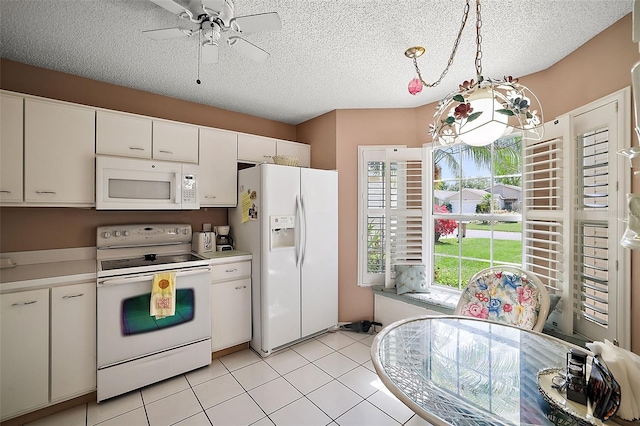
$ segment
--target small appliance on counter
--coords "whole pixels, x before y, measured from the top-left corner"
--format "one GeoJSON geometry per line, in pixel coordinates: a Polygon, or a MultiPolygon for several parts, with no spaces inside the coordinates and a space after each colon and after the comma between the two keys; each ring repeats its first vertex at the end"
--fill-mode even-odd
{"type": "Polygon", "coordinates": [[[201,232],[194,232],[192,236],[192,251],[200,255],[216,251],[216,238],[214,233],[210,231],[203,231],[201,232]]]}
{"type": "Polygon", "coordinates": [[[229,235],[230,231],[230,226],[218,226],[215,228],[216,232],[216,251],[228,251],[233,250],[233,238],[229,235]]]}

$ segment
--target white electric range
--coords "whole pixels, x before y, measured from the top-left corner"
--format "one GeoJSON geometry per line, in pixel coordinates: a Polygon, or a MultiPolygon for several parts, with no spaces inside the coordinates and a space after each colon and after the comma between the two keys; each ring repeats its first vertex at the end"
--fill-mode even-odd
{"type": "Polygon", "coordinates": [[[210,261],[190,254],[192,231],[190,224],[154,224],[150,225],[124,225],[102,226],[97,229],[97,400],[101,401],[121,394],[209,364],[211,360],[211,270],[210,261]],[[154,274],[164,271],[176,271],[175,315],[159,319],[150,315],[150,301],[154,274]]]}

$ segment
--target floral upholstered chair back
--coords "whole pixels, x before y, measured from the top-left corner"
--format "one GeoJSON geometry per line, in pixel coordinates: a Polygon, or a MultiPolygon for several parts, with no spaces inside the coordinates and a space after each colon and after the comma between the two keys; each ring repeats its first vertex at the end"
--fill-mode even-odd
{"type": "Polygon", "coordinates": [[[473,317],[516,326],[520,328],[541,331],[547,318],[549,310],[549,296],[541,281],[532,274],[518,268],[504,267],[492,267],[481,271],[472,278],[463,292],[455,311],[457,315],[473,317]]]}

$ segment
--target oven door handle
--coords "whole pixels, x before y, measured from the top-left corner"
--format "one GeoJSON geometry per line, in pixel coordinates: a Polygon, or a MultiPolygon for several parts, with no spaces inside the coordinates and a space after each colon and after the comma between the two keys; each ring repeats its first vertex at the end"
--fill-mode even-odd
{"type": "MultiPolygon", "coordinates": [[[[128,277],[120,278],[107,279],[103,281],[98,281],[97,286],[99,287],[104,286],[108,286],[126,284],[133,282],[138,281],[152,280],[155,274],[147,274],[143,275],[137,275],[128,277]]],[[[206,272],[211,273],[211,267],[203,267],[201,268],[192,269],[184,271],[179,271],[176,273],[176,277],[182,277],[191,275],[200,274],[206,272]]]]}

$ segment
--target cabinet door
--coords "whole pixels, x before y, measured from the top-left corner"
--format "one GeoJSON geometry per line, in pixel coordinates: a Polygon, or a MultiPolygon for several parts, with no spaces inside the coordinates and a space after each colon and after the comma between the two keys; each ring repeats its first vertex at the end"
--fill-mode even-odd
{"type": "Polygon", "coordinates": [[[0,94],[0,202],[23,202],[23,98],[4,94],[0,94]]]}
{"type": "Polygon", "coordinates": [[[151,158],[152,136],[152,119],[126,114],[103,111],[97,111],[96,116],[96,153],[101,154],[145,158],[151,158]]]}
{"type": "Polygon", "coordinates": [[[200,150],[200,159],[197,179],[200,193],[200,207],[214,206],[235,207],[237,203],[237,135],[233,133],[201,128],[199,144],[200,150]]]}
{"type": "Polygon", "coordinates": [[[235,345],[247,342],[251,340],[251,278],[247,278],[238,280],[212,284],[212,352],[227,348],[235,345]]]}
{"type": "Polygon", "coordinates": [[[294,142],[277,140],[277,155],[283,155],[295,157],[299,158],[299,163],[300,167],[310,167],[310,145],[294,142]]]}
{"type": "Polygon", "coordinates": [[[95,178],[95,110],[58,103],[26,99],[25,104],[25,202],[56,204],[94,204],[95,178]]]}
{"type": "Polygon", "coordinates": [[[153,121],[153,158],[159,160],[164,160],[186,162],[198,163],[198,127],[184,124],[157,121],[153,121]]]}
{"type": "Polygon", "coordinates": [[[2,397],[0,399],[0,412],[3,419],[15,414],[35,409],[48,403],[49,361],[49,289],[41,289],[0,295],[0,388],[2,397]]]}
{"type": "Polygon", "coordinates": [[[276,155],[276,139],[259,136],[243,134],[238,134],[238,162],[257,163],[273,163],[273,159],[272,157],[276,155]]]}
{"type": "Polygon", "coordinates": [[[96,386],[96,286],[95,282],[57,287],[51,289],[51,401],[56,402],[94,390],[96,386]]]}

